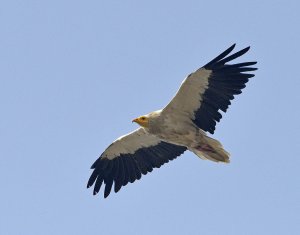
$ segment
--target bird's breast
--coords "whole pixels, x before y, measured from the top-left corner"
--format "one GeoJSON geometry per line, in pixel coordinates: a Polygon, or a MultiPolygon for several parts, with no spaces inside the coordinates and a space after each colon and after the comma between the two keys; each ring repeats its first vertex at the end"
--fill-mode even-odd
{"type": "Polygon", "coordinates": [[[174,144],[186,146],[190,146],[197,138],[197,131],[195,127],[191,126],[185,126],[185,127],[178,125],[163,125],[158,127],[150,129],[149,132],[154,135],[167,142],[173,143],[174,144]]]}

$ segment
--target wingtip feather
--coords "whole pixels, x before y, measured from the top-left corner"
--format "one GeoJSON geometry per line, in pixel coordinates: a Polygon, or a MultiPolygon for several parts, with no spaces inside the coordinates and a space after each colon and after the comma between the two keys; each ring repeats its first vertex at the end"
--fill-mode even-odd
{"type": "Polygon", "coordinates": [[[211,66],[219,61],[223,59],[227,56],[232,52],[236,45],[236,43],[235,43],[232,45],[216,57],[205,65],[204,64],[204,68],[205,68],[209,69],[210,67],[211,66]]]}

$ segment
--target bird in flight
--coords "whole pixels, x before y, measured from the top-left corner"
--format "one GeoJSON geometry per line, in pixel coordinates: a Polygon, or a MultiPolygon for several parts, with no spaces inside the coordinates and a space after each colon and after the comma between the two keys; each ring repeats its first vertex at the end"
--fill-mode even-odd
{"type": "Polygon", "coordinates": [[[221,111],[225,113],[235,95],[240,94],[248,81],[254,74],[248,72],[258,69],[250,66],[257,64],[254,62],[247,62],[232,64],[230,62],[246,53],[251,47],[245,48],[231,55],[228,55],[234,50],[235,44],[205,65],[189,75],[185,78],[176,94],[173,98],[163,109],[146,114],[134,119],[133,122],[139,124],[140,128],[126,135],[120,137],[109,146],[94,163],[91,167],[93,171],[87,183],[88,188],[94,185],[93,195],[97,195],[102,185],[105,185],[104,194],[105,199],[110,194],[113,184],[115,193],[119,191],[121,187],[140,179],[142,175],[152,172],[153,168],[158,168],[169,161],[174,159],[188,150],[192,152],[202,159],[207,159],[216,162],[229,162],[229,153],[225,150],[220,142],[206,135],[206,132],[213,134],[215,130],[216,122],[219,122],[222,117],[221,111]]]}

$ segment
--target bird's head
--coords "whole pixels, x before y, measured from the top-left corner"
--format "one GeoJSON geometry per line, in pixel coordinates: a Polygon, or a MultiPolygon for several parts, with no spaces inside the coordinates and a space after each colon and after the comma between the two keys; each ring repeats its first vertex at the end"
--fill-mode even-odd
{"type": "Polygon", "coordinates": [[[149,127],[149,117],[144,115],[145,116],[141,116],[132,120],[132,122],[135,122],[141,126],[147,128],[149,127]]]}

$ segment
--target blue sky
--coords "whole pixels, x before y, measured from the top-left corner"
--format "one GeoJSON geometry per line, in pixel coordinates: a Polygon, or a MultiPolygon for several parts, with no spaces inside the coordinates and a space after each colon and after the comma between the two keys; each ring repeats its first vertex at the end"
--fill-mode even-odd
{"type": "Polygon", "coordinates": [[[185,1],[23,1],[11,0],[1,2],[0,19],[0,105],[1,109],[0,128],[0,181],[1,187],[0,234],[204,234],[300,234],[300,189],[299,88],[300,82],[299,61],[300,21],[298,1],[185,1]],[[257,60],[259,69],[241,96],[237,97],[217,127],[214,137],[220,140],[232,156],[230,165],[218,164],[201,160],[191,153],[187,153],[134,183],[126,186],[117,194],[112,193],[108,199],[103,199],[102,192],[96,197],[92,196],[92,191],[86,189],[86,183],[91,172],[89,168],[101,152],[116,138],[136,128],[131,122],[132,118],[163,107],[175,93],[184,77],[213,58],[235,42],[239,50],[249,45],[251,49],[240,61],[257,60]]]}

